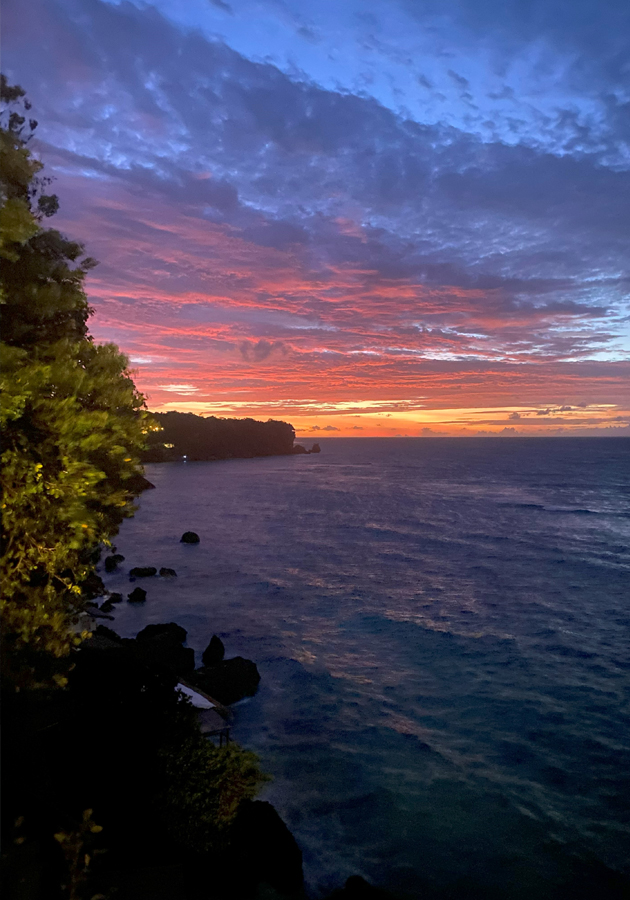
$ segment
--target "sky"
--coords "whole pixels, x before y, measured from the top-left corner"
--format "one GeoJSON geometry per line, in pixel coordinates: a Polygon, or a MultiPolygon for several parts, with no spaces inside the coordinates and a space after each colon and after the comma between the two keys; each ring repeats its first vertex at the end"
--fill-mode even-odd
{"type": "Polygon", "coordinates": [[[54,224],[101,262],[88,278],[92,333],[101,341],[115,341],[127,355],[150,409],[289,420],[301,436],[368,436],[630,434],[630,2],[619,0],[310,0],[3,0],[3,72],[26,89],[39,125],[34,143],[62,205],[54,224]]]}

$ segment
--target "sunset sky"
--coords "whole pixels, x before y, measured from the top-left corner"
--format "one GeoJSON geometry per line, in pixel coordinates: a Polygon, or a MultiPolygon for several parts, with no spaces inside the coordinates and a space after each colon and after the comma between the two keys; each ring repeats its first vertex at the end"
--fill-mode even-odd
{"type": "Polygon", "coordinates": [[[62,204],[54,223],[101,262],[88,279],[95,337],[114,341],[127,353],[150,409],[288,419],[303,436],[474,434],[630,433],[630,3],[626,0],[164,0],[4,0],[3,72],[26,89],[40,123],[35,144],[62,204]]]}

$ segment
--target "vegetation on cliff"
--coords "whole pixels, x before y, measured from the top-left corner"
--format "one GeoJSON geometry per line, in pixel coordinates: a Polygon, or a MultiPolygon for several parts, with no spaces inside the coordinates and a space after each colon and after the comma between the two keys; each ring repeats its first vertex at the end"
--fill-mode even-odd
{"type": "Polygon", "coordinates": [[[28,118],[30,106],[21,88],[9,86],[3,76],[1,88],[3,109],[0,132],[0,235],[2,320],[0,425],[2,432],[3,521],[2,594],[2,654],[5,674],[22,682],[63,680],[62,667],[53,662],[67,656],[77,639],[71,627],[84,603],[84,585],[93,573],[94,550],[115,534],[124,517],[130,515],[140,469],[139,456],[150,420],[127,369],[127,359],[111,344],[95,345],[86,323],[91,312],[84,289],[85,275],[96,262],[87,256],[82,245],[43,225],[43,220],[57,211],[57,197],[44,193],[49,180],[38,175],[42,167],[28,147],[38,122],[28,118]]]}
{"type": "Polygon", "coordinates": [[[146,451],[143,455],[143,462],[175,461],[185,457],[189,460],[210,460],[292,454],[295,435],[293,427],[286,422],[271,420],[263,422],[250,419],[229,419],[198,416],[194,414],[171,411],[172,412],[152,414],[162,431],[150,434],[146,451]]]}

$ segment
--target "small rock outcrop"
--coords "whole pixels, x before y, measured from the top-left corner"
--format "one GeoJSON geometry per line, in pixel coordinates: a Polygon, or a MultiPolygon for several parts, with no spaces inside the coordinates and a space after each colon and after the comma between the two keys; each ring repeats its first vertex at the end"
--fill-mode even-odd
{"type": "Polygon", "coordinates": [[[131,578],[146,577],[151,577],[157,575],[157,568],[153,567],[135,567],[131,569],[129,574],[131,578]]]}
{"type": "Polygon", "coordinates": [[[310,451],[307,451],[305,447],[302,445],[297,444],[293,446],[292,453],[295,454],[306,454],[310,451]]]}
{"type": "Polygon", "coordinates": [[[146,600],[147,593],[144,589],[137,587],[128,595],[128,602],[135,603],[140,603],[146,600]]]}
{"type": "Polygon", "coordinates": [[[310,453],[319,453],[321,452],[321,448],[319,444],[318,443],[314,443],[310,451],[310,453]]]}
{"type": "Polygon", "coordinates": [[[162,577],[175,577],[178,575],[174,569],[166,567],[161,567],[158,574],[162,577]]]}
{"type": "Polygon", "coordinates": [[[186,629],[176,623],[170,622],[171,623],[149,624],[136,635],[136,640],[140,642],[166,637],[172,642],[181,643],[185,642],[187,635],[186,629]]]}
{"type": "Polygon", "coordinates": [[[209,643],[202,656],[202,662],[204,667],[213,666],[222,662],[225,654],[225,649],[222,641],[217,635],[213,635],[209,643]]]}
{"type": "Polygon", "coordinates": [[[143,476],[139,474],[135,474],[131,478],[127,479],[126,488],[136,496],[145,490],[151,489],[155,489],[155,485],[143,476]]]}
{"type": "Polygon", "coordinates": [[[114,571],[120,563],[124,561],[125,557],[120,554],[115,554],[104,559],[104,565],[105,571],[109,573],[114,571]]]}
{"type": "Polygon", "coordinates": [[[117,603],[122,602],[123,598],[123,594],[116,592],[109,594],[108,601],[113,604],[117,603]]]}
{"type": "Polygon", "coordinates": [[[252,661],[237,656],[212,666],[206,666],[196,670],[190,677],[191,683],[226,705],[237,702],[247,696],[253,696],[256,692],[260,680],[260,676],[256,664],[252,661]]]}
{"type": "Polygon", "coordinates": [[[396,900],[396,896],[388,891],[376,887],[367,882],[362,876],[354,875],[348,878],[345,884],[344,888],[333,891],[325,900],[396,900]]]}
{"type": "Polygon", "coordinates": [[[173,622],[162,624],[152,624],[145,627],[137,636],[135,642],[135,651],[141,660],[151,666],[162,666],[166,667],[179,676],[193,671],[195,664],[193,648],[183,648],[183,643],[186,639],[187,631],[182,627],[173,622]]]}
{"type": "Polygon", "coordinates": [[[189,531],[183,534],[179,542],[190,544],[199,544],[200,540],[199,536],[195,532],[189,531]]]}

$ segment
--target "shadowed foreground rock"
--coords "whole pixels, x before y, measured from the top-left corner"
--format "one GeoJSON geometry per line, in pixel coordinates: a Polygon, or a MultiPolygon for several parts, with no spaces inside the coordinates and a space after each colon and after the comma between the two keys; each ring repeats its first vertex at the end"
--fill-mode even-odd
{"type": "Polygon", "coordinates": [[[135,567],[130,570],[129,574],[130,578],[145,577],[154,577],[157,573],[157,568],[153,567],[135,567]]]}
{"type": "Polygon", "coordinates": [[[261,882],[271,885],[276,890],[283,894],[295,894],[301,891],[303,885],[302,854],[293,836],[273,806],[266,801],[246,801],[241,804],[233,830],[235,848],[234,857],[234,867],[239,873],[244,882],[242,887],[246,890],[261,882]]]}
{"type": "Polygon", "coordinates": [[[325,900],[396,900],[396,895],[372,885],[361,876],[355,875],[348,878],[345,884],[344,888],[333,891],[325,900]]]}
{"type": "Polygon", "coordinates": [[[185,629],[175,623],[147,625],[137,636],[135,643],[135,650],[141,660],[150,666],[164,665],[179,676],[193,671],[195,666],[194,649],[181,646],[186,639],[187,633],[185,629]]]}
{"type": "Polygon", "coordinates": [[[204,667],[214,666],[222,662],[225,654],[225,649],[222,641],[217,635],[213,635],[207,647],[204,651],[202,657],[202,662],[204,667]]]}
{"type": "Polygon", "coordinates": [[[161,567],[158,574],[162,577],[175,577],[178,575],[174,569],[166,567],[161,567]]]}
{"type": "Polygon", "coordinates": [[[195,532],[189,531],[183,534],[179,542],[190,544],[199,544],[200,540],[199,536],[195,532]]]}
{"type": "Polygon", "coordinates": [[[146,600],[147,593],[144,589],[137,587],[128,595],[128,602],[135,603],[140,603],[146,600]]]}
{"type": "Polygon", "coordinates": [[[115,554],[105,558],[104,563],[105,571],[109,573],[114,571],[120,563],[124,561],[125,557],[120,554],[115,554]]]}
{"type": "Polygon", "coordinates": [[[251,696],[255,694],[260,680],[260,676],[255,663],[240,656],[223,661],[217,665],[202,667],[190,675],[191,682],[223,704],[231,704],[247,696],[251,696]]]}

